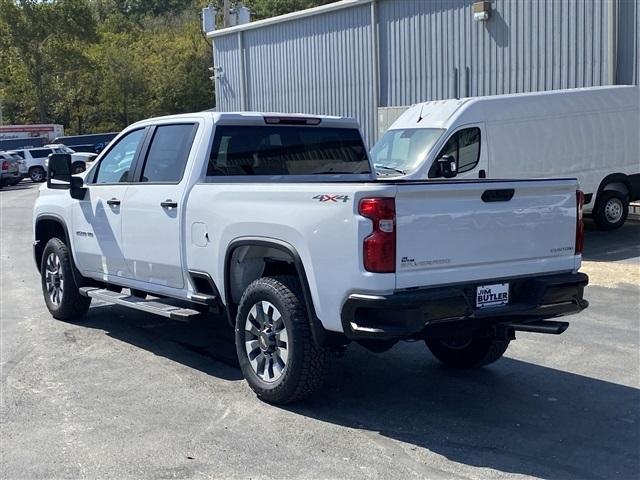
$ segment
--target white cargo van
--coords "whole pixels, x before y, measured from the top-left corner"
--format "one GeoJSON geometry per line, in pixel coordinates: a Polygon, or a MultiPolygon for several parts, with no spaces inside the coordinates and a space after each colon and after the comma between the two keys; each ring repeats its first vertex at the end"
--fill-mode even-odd
{"type": "Polygon", "coordinates": [[[629,202],[640,198],[640,128],[639,124],[640,90],[637,86],[613,86],[433,101],[415,105],[402,114],[372,149],[371,154],[380,178],[430,179],[447,178],[528,178],[577,177],[581,188],[586,193],[585,212],[592,213],[600,228],[609,229],[619,228],[626,220],[629,202]]]}

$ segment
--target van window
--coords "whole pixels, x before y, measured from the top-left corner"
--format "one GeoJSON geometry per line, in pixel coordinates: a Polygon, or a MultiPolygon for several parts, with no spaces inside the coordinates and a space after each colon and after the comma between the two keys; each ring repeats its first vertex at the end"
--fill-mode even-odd
{"type": "Polygon", "coordinates": [[[362,174],[371,173],[366,150],[358,129],[349,128],[313,128],[302,126],[222,126],[216,126],[216,131],[206,176],[287,175],[352,174],[362,174]]]}
{"type": "Polygon", "coordinates": [[[377,171],[382,174],[394,174],[393,170],[400,170],[394,173],[408,172],[418,167],[426,158],[429,152],[438,139],[442,135],[443,129],[401,129],[387,131],[371,150],[372,159],[377,171]]]}
{"type": "MultiPolygon", "coordinates": [[[[450,155],[456,159],[458,166],[458,173],[463,173],[471,170],[477,165],[480,155],[480,129],[475,127],[458,130],[447,142],[435,159],[436,160],[446,155],[450,155]]],[[[430,170],[428,176],[432,178],[439,176],[436,162],[435,161],[430,170]]]]}

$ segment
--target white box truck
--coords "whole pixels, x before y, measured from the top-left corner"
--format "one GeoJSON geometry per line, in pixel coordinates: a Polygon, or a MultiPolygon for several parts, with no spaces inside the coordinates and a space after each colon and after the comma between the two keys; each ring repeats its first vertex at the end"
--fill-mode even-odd
{"type": "Polygon", "coordinates": [[[380,178],[399,179],[480,178],[533,178],[576,177],[586,196],[585,213],[591,213],[601,229],[619,228],[627,218],[629,203],[640,198],[640,128],[639,124],[640,90],[637,86],[613,86],[433,101],[414,105],[398,118],[372,149],[371,154],[380,178]]]}

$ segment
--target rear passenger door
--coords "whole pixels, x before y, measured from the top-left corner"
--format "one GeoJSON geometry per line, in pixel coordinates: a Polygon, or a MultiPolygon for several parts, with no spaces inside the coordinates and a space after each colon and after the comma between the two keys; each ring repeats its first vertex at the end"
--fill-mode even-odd
{"type": "Polygon", "coordinates": [[[181,237],[184,202],[188,176],[185,170],[197,128],[197,123],[191,122],[156,125],[149,130],[141,156],[137,164],[133,183],[129,185],[123,204],[123,214],[122,233],[125,258],[133,279],[144,282],[174,288],[184,288],[184,281],[182,267],[182,258],[181,237]]]}

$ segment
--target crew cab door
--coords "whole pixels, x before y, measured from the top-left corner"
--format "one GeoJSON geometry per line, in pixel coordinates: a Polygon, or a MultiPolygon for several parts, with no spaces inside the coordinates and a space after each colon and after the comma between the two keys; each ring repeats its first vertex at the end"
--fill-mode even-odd
{"type": "Polygon", "coordinates": [[[135,182],[129,186],[123,204],[122,236],[126,261],[132,279],[173,288],[183,288],[184,284],[182,262],[181,233],[186,186],[188,179],[185,170],[196,130],[196,122],[157,125],[150,128],[145,141],[145,146],[136,167],[135,182]]]}
{"type": "Polygon", "coordinates": [[[139,153],[146,131],[145,127],[130,132],[118,140],[101,159],[95,170],[88,174],[85,185],[87,189],[84,199],[78,201],[73,210],[74,255],[81,271],[96,273],[106,276],[128,277],[129,273],[124,258],[121,233],[122,210],[125,197],[132,174],[135,159],[139,153]]]}

